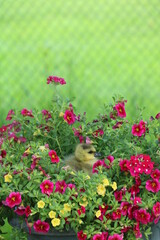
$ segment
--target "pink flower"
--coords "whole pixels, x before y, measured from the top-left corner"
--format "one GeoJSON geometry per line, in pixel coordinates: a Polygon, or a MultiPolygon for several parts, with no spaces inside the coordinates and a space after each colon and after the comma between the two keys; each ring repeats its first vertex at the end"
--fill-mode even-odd
{"type": "Polygon", "coordinates": [[[120,165],[121,171],[128,171],[128,168],[127,163],[130,162],[126,159],[122,160],[120,160],[119,167],[120,165]]]}
{"type": "Polygon", "coordinates": [[[116,129],[121,127],[123,123],[122,121],[120,121],[116,122],[116,123],[112,128],[112,129],[116,129]]]}
{"type": "Polygon", "coordinates": [[[109,236],[108,240],[123,240],[123,235],[113,234],[115,235],[109,236]]]}
{"type": "Polygon", "coordinates": [[[8,153],[4,150],[1,150],[1,152],[0,156],[3,158],[5,158],[7,154],[8,153]]]}
{"type": "Polygon", "coordinates": [[[67,187],[67,185],[65,181],[63,180],[61,181],[57,181],[55,184],[56,187],[55,192],[60,192],[58,193],[64,194],[67,187]]]}
{"type": "Polygon", "coordinates": [[[52,119],[52,117],[49,111],[48,111],[44,109],[43,111],[42,109],[42,113],[44,117],[46,120],[47,122],[51,117],[52,119]]]}
{"type": "Polygon", "coordinates": [[[15,114],[13,110],[11,108],[11,111],[10,109],[6,118],[6,120],[11,120],[13,115],[15,114]]]}
{"type": "Polygon", "coordinates": [[[47,194],[49,196],[53,191],[54,185],[50,180],[47,180],[43,181],[40,185],[41,192],[44,194],[47,194]]]}
{"type": "Polygon", "coordinates": [[[47,84],[49,84],[53,82],[54,83],[57,85],[58,84],[62,85],[66,84],[66,80],[65,82],[64,78],[62,78],[55,76],[49,76],[47,79],[47,84]]]}
{"type": "Polygon", "coordinates": [[[8,197],[7,197],[5,201],[7,206],[11,208],[15,207],[15,206],[20,204],[22,200],[21,198],[21,194],[18,192],[14,192],[10,193],[8,197]]]}
{"type": "Polygon", "coordinates": [[[70,125],[74,123],[75,121],[75,117],[73,112],[69,110],[66,110],[64,114],[64,120],[70,125]]]}
{"type": "Polygon", "coordinates": [[[135,197],[133,203],[135,204],[133,205],[141,204],[142,203],[142,199],[139,197],[135,197]]]}
{"type": "Polygon", "coordinates": [[[48,154],[50,156],[52,164],[53,163],[58,163],[59,161],[59,157],[57,155],[56,151],[52,150],[50,150],[48,154]]]}
{"type": "Polygon", "coordinates": [[[125,118],[126,117],[125,106],[124,108],[124,103],[119,103],[115,105],[115,109],[116,109],[119,117],[121,118],[125,118]]]}
{"type": "Polygon", "coordinates": [[[157,114],[155,117],[157,120],[160,119],[160,112],[158,113],[157,114]]]}
{"type": "Polygon", "coordinates": [[[95,234],[92,239],[95,240],[105,240],[104,237],[104,235],[102,234],[95,234]]]}
{"type": "Polygon", "coordinates": [[[74,184],[70,184],[72,183],[68,184],[68,189],[69,187],[72,191],[72,189],[76,189],[76,185],[74,184]]]}
{"type": "Polygon", "coordinates": [[[139,125],[142,127],[143,131],[143,135],[146,131],[146,125],[147,123],[142,120],[139,122],[139,125]]]}
{"type": "Polygon", "coordinates": [[[48,223],[40,220],[38,220],[35,222],[34,223],[33,227],[36,232],[48,233],[47,232],[49,231],[50,227],[48,223]]]}
{"type": "Polygon", "coordinates": [[[144,131],[143,127],[141,126],[143,125],[138,124],[134,124],[132,127],[132,134],[135,136],[141,137],[143,135],[144,131]]]}
{"type": "Polygon", "coordinates": [[[22,108],[21,114],[24,116],[34,117],[32,114],[32,110],[27,110],[25,107],[23,110],[22,108]]]}
{"type": "Polygon", "coordinates": [[[120,205],[121,212],[123,216],[126,216],[128,212],[128,210],[131,205],[129,202],[121,202],[121,207],[120,205]]]}
{"type": "Polygon", "coordinates": [[[81,208],[77,210],[79,217],[81,214],[85,214],[85,212],[86,210],[84,206],[81,206],[81,208]]]}
{"type": "Polygon", "coordinates": [[[153,212],[155,217],[160,217],[160,202],[157,202],[153,207],[153,212]]]}
{"type": "Polygon", "coordinates": [[[104,132],[102,129],[97,129],[99,130],[95,130],[92,135],[95,137],[98,137],[103,136],[104,132]]]}
{"type": "Polygon", "coordinates": [[[78,240],[86,240],[87,239],[87,235],[83,233],[83,230],[79,231],[77,234],[78,240]]]}
{"type": "Polygon", "coordinates": [[[157,179],[153,179],[151,180],[147,180],[146,183],[146,188],[149,192],[150,191],[154,193],[159,192],[160,188],[160,183],[157,179]]]}
{"type": "Polygon", "coordinates": [[[155,179],[159,180],[160,178],[160,171],[158,169],[154,169],[156,170],[152,171],[151,177],[154,179],[155,179]]]}
{"type": "Polygon", "coordinates": [[[27,209],[23,206],[19,206],[21,207],[17,207],[16,210],[13,211],[20,216],[24,215],[25,213],[25,209],[27,209]]]}
{"type": "Polygon", "coordinates": [[[121,191],[115,191],[114,194],[116,200],[120,202],[121,201],[123,196],[123,192],[121,191]]]}
{"type": "Polygon", "coordinates": [[[25,209],[25,214],[27,218],[31,213],[32,212],[30,208],[30,206],[27,206],[25,209]]]}
{"type": "Polygon", "coordinates": [[[133,231],[135,235],[136,238],[141,238],[142,236],[141,231],[140,233],[139,222],[137,222],[136,225],[134,225],[133,231]]]}
{"type": "Polygon", "coordinates": [[[111,164],[114,160],[114,157],[112,155],[108,155],[110,156],[107,156],[107,158],[110,162],[111,164]]]}
{"type": "Polygon", "coordinates": [[[105,160],[98,160],[97,162],[93,164],[92,173],[98,173],[98,169],[97,168],[101,166],[107,168],[107,166],[104,161],[105,160]]]}
{"type": "Polygon", "coordinates": [[[140,209],[136,211],[135,212],[135,217],[136,221],[137,221],[143,224],[148,224],[150,221],[150,217],[151,217],[149,213],[146,213],[148,212],[144,209],[140,209]]]}
{"type": "Polygon", "coordinates": [[[121,209],[118,209],[112,213],[112,219],[114,220],[121,219],[121,215],[122,213],[121,209]]]}

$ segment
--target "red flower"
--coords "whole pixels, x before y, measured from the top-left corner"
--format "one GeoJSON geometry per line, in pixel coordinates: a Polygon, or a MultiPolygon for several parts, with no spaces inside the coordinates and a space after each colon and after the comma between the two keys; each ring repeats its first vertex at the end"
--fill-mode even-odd
{"type": "Polygon", "coordinates": [[[64,114],[64,120],[70,125],[74,123],[75,121],[75,116],[73,112],[69,110],[66,110],[64,114]]]}
{"type": "Polygon", "coordinates": [[[135,217],[136,221],[137,221],[143,224],[148,224],[150,221],[150,217],[151,217],[149,213],[146,213],[148,212],[144,209],[140,209],[136,211],[135,212],[135,217]]]}
{"type": "Polygon", "coordinates": [[[55,184],[56,187],[55,192],[60,192],[58,193],[64,194],[67,187],[67,185],[64,180],[60,181],[57,181],[55,184]]]}
{"type": "Polygon", "coordinates": [[[83,233],[83,230],[79,231],[77,234],[78,240],[86,240],[87,239],[87,235],[83,233]]]}
{"type": "Polygon", "coordinates": [[[155,217],[160,217],[160,202],[157,202],[153,207],[153,212],[155,217]]]}
{"type": "Polygon", "coordinates": [[[56,151],[52,150],[51,149],[49,153],[48,153],[51,159],[51,162],[54,163],[58,163],[59,161],[59,157],[57,155],[56,151]]]}
{"type": "Polygon", "coordinates": [[[76,189],[76,185],[74,184],[70,184],[72,183],[68,184],[68,189],[69,187],[72,191],[72,189],[76,189]]]}
{"type": "Polygon", "coordinates": [[[115,235],[109,236],[108,240],[123,240],[123,235],[113,234],[115,235]]]}
{"type": "Polygon", "coordinates": [[[121,215],[122,213],[121,209],[118,209],[112,213],[112,219],[114,220],[121,219],[121,215]]]}
{"type": "Polygon", "coordinates": [[[131,206],[131,204],[127,202],[121,202],[121,207],[120,205],[122,215],[125,216],[127,215],[129,207],[131,206]]]}
{"type": "Polygon", "coordinates": [[[14,115],[15,114],[13,110],[11,108],[11,111],[10,109],[6,118],[6,120],[11,120],[12,119],[12,115],[14,115]]]}
{"type": "Polygon", "coordinates": [[[25,107],[23,110],[22,108],[21,114],[24,116],[34,117],[32,114],[32,110],[27,110],[25,107]]]}
{"type": "Polygon", "coordinates": [[[4,150],[1,150],[1,155],[0,156],[3,158],[5,158],[7,154],[8,153],[4,150]]]}
{"type": "Polygon", "coordinates": [[[5,201],[7,206],[11,208],[13,208],[15,206],[20,204],[22,200],[21,198],[21,194],[18,192],[14,192],[10,193],[8,197],[7,197],[5,201]]]}
{"type": "Polygon", "coordinates": [[[64,78],[62,78],[55,76],[49,76],[47,79],[47,84],[49,84],[53,82],[54,83],[57,85],[58,84],[62,85],[66,84],[66,80],[65,82],[64,78]]]}
{"type": "Polygon", "coordinates": [[[154,169],[156,170],[152,171],[151,177],[154,179],[155,179],[159,180],[160,178],[160,171],[158,169],[154,169]]]}
{"type": "Polygon", "coordinates": [[[121,127],[123,123],[122,121],[120,121],[116,122],[116,123],[112,128],[112,129],[116,129],[121,127]]]}
{"type": "Polygon", "coordinates": [[[31,213],[30,205],[29,207],[28,205],[25,209],[25,214],[27,218],[31,213]]]}
{"type": "Polygon", "coordinates": [[[112,155],[108,155],[110,156],[107,156],[107,158],[110,162],[111,164],[114,160],[114,157],[112,155]]]}
{"type": "Polygon", "coordinates": [[[160,111],[155,117],[157,120],[160,119],[160,111]]]}
{"type": "Polygon", "coordinates": [[[144,131],[143,126],[139,124],[134,124],[132,127],[132,134],[135,136],[141,137],[143,135],[144,131]]]}
{"type": "Polygon", "coordinates": [[[95,240],[105,240],[104,235],[102,234],[95,234],[92,239],[95,240]]]}
{"type": "Polygon", "coordinates": [[[125,159],[124,160],[120,160],[119,167],[120,165],[121,171],[128,171],[128,168],[127,163],[129,163],[129,160],[125,159]]]}
{"type": "Polygon", "coordinates": [[[47,122],[48,120],[48,119],[52,118],[52,117],[49,111],[48,111],[44,109],[43,111],[42,109],[42,113],[44,117],[46,120],[47,122]]]}
{"type": "Polygon", "coordinates": [[[54,184],[49,180],[44,180],[46,181],[43,181],[40,185],[41,192],[44,194],[47,194],[49,196],[53,191],[54,184]]]}
{"type": "Polygon", "coordinates": [[[119,103],[115,105],[115,109],[116,109],[119,117],[121,118],[125,118],[126,116],[126,114],[124,104],[122,101],[121,103],[119,103]]]}
{"type": "Polygon", "coordinates": [[[157,179],[153,179],[151,180],[147,180],[146,183],[146,188],[149,192],[150,191],[154,193],[159,192],[160,188],[160,183],[157,179]]]}
{"type": "Polygon", "coordinates": [[[142,236],[142,234],[141,234],[139,226],[139,222],[138,221],[136,225],[134,225],[133,231],[135,235],[136,238],[141,238],[142,236]]]}
{"type": "Polygon", "coordinates": [[[25,213],[25,207],[23,206],[20,206],[19,208],[18,206],[16,210],[13,211],[20,216],[24,215],[25,213]]]}
{"type": "Polygon", "coordinates": [[[80,217],[81,214],[85,214],[86,209],[85,208],[84,206],[81,206],[81,208],[77,210],[77,211],[80,217]]]}
{"type": "Polygon", "coordinates": [[[97,129],[99,130],[94,131],[92,135],[95,137],[98,137],[103,136],[104,132],[102,129],[97,129]]]}
{"type": "Polygon", "coordinates": [[[50,227],[48,223],[40,220],[38,220],[34,223],[33,227],[36,232],[48,233],[47,232],[49,231],[50,227]]]}
{"type": "Polygon", "coordinates": [[[104,161],[105,160],[98,160],[97,162],[93,164],[92,173],[98,173],[98,169],[97,168],[101,166],[107,168],[107,166],[104,161]]]}
{"type": "Polygon", "coordinates": [[[115,191],[114,194],[116,200],[120,202],[121,201],[123,196],[123,192],[121,191],[115,191]]]}
{"type": "Polygon", "coordinates": [[[147,132],[146,131],[146,125],[147,123],[142,120],[139,122],[139,124],[142,128],[143,129],[143,133],[147,132]]]}

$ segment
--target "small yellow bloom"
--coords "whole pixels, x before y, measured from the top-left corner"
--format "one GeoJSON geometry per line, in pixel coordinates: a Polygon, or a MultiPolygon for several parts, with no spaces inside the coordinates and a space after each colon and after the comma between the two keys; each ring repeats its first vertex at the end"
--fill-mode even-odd
{"type": "Polygon", "coordinates": [[[71,211],[71,207],[70,204],[66,203],[65,205],[64,203],[64,211],[69,212],[71,211]]]}
{"type": "Polygon", "coordinates": [[[105,186],[109,186],[109,181],[106,177],[104,180],[103,178],[103,185],[105,186]]]}
{"type": "Polygon", "coordinates": [[[86,207],[88,205],[88,201],[86,201],[82,203],[79,203],[81,207],[82,206],[86,207]]]}
{"type": "Polygon", "coordinates": [[[12,175],[8,174],[4,176],[4,181],[7,182],[11,182],[12,180],[12,175]]]}
{"type": "Polygon", "coordinates": [[[54,228],[55,227],[60,225],[60,219],[58,218],[54,218],[51,222],[54,228]]]}
{"type": "Polygon", "coordinates": [[[45,204],[41,199],[37,204],[38,206],[38,208],[44,208],[45,204]]]}
{"type": "Polygon", "coordinates": [[[115,192],[116,188],[117,190],[117,184],[118,183],[114,182],[111,184],[111,186],[115,192]]]}
{"type": "Polygon", "coordinates": [[[30,147],[23,153],[30,154],[30,147]]]}
{"type": "Polygon", "coordinates": [[[61,210],[60,211],[60,216],[63,216],[65,214],[65,210],[63,209],[61,210]]]}
{"type": "Polygon", "coordinates": [[[64,115],[64,113],[62,112],[60,112],[59,117],[63,117],[64,115]]]}
{"type": "Polygon", "coordinates": [[[82,197],[84,198],[81,200],[86,201],[87,200],[86,197],[82,197]]]}
{"type": "Polygon", "coordinates": [[[86,177],[86,180],[89,180],[90,178],[90,176],[88,174],[86,177]]]}
{"type": "Polygon", "coordinates": [[[40,135],[41,132],[39,128],[38,130],[33,133],[33,136],[37,136],[40,135]]]}
{"type": "Polygon", "coordinates": [[[101,211],[99,209],[95,214],[98,219],[101,215],[101,211]]]}
{"type": "Polygon", "coordinates": [[[105,196],[105,194],[106,190],[104,185],[100,184],[99,184],[97,188],[97,193],[100,195],[105,196]]]}
{"type": "Polygon", "coordinates": [[[55,218],[56,216],[56,212],[52,211],[50,211],[48,215],[49,215],[50,218],[55,218]]]}
{"type": "Polygon", "coordinates": [[[46,150],[45,146],[40,146],[39,149],[40,151],[44,152],[46,150]]]}
{"type": "Polygon", "coordinates": [[[82,224],[84,222],[81,220],[79,220],[79,224],[82,224]]]}

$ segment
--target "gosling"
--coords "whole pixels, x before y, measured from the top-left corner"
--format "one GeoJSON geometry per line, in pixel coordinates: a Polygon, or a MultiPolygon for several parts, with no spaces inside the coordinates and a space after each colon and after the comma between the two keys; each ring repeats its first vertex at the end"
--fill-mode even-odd
{"type": "Polygon", "coordinates": [[[65,169],[68,168],[73,170],[77,172],[78,171],[82,170],[90,175],[92,175],[92,169],[93,165],[97,160],[96,156],[97,154],[95,149],[92,144],[88,144],[82,143],[84,144],[78,144],[73,155],[68,156],[65,160],[65,169]]]}

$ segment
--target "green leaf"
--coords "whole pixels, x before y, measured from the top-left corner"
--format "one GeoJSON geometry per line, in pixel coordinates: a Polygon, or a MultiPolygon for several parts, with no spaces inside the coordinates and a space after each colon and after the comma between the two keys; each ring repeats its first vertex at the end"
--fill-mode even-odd
{"type": "Polygon", "coordinates": [[[4,225],[0,227],[0,231],[2,232],[2,236],[1,234],[0,236],[4,237],[5,240],[12,240],[11,237],[11,235],[13,227],[9,224],[7,219],[8,218],[4,219],[4,225]]]}

